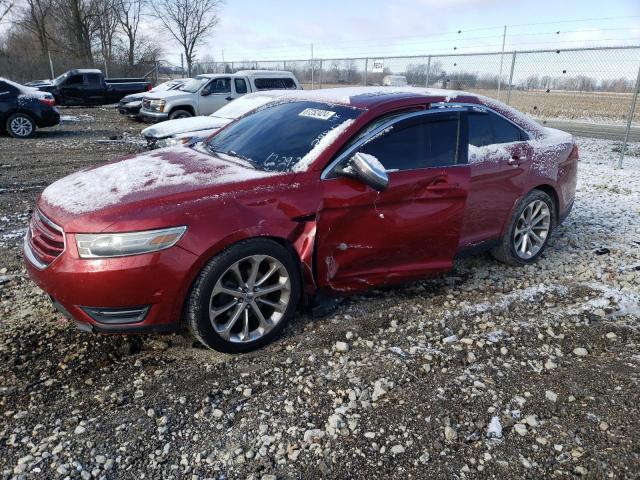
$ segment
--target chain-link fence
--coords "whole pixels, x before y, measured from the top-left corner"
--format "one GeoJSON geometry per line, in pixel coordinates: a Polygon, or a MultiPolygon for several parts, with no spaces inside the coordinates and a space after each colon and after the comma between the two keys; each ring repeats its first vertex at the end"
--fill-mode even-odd
{"type": "Polygon", "coordinates": [[[630,140],[640,141],[640,108],[635,108],[635,99],[638,94],[638,77],[640,66],[640,46],[500,52],[489,53],[387,57],[348,58],[299,60],[211,62],[194,64],[193,75],[204,73],[232,73],[247,69],[274,69],[292,71],[306,89],[326,88],[358,85],[379,86],[399,86],[404,85],[465,90],[493,97],[554,126],[569,122],[582,124],[586,134],[590,127],[596,136],[597,125],[606,125],[611,128],[612,136],[621,139],[627,135],[630,140]]]}

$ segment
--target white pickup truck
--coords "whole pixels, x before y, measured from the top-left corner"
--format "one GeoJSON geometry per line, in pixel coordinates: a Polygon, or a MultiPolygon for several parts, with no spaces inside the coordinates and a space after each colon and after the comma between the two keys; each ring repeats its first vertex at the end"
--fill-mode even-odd
{"type": "Polygon", "coordinates": [[[279,89],[302,89],[293,73],[284,71],[246,70],[231,74],[204,74],[196,76],[177,89],[149,94],[143,98],[140,115],[146,122],[154,123],[170,119],[176,119],[204,115],[210,115],[234,99],[251,92],[279,89]]]}

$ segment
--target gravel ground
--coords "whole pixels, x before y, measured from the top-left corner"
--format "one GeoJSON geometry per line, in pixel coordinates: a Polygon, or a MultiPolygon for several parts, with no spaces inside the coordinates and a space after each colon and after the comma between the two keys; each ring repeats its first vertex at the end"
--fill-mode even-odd
{"type": "Polygon", "coordinates": [[[582,139],[579,189],[573,214],[551,239],[550,247],[537,264],[523,268],[506,267],[485,255],[457,261],[455,270],[446,276],[351,297],[329,316],[315,320],[301,313],[277,343],[253,354],[229,356],[196,348],[189,336],[100,336],[81,333],[54,311],[47,299],[24,274],[19,246],[34,197],[45,185],[70,172],[137,149],[136,145],[96,143],[101,139],[137,132],[141,126],[118,118],[110,108],[64,111],[77,121],[41,133],[29,142],[0,137],[0,478],[226,478],[540,478],[544,477],[633,478],[640,477],[640,301],[640,145],[635,144],[622,172],[611,169],[619,147],[610,141],[582,139]]]}

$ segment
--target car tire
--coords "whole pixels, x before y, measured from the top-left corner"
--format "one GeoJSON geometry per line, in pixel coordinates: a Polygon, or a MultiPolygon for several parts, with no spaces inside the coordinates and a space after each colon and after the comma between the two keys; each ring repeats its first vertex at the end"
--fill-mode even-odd
{"type": "Polygon", "coordinates": [[[195,281],[188,298],[186,309],[186,322],[193,335],[206,347],[225,353],[243,353],[260,348],[274,340],[282,331],[294,315],[300,298],[301,280],[299,265],[293,254],[276,242],[268,239],[252,239],[237,243],[216,256],[203,268],[195,281]]]}
{"type": "Polygon", "coordinates": [[[550,236],[557,222],[555,204],[552,198],[546,193],[540,190],[534,190],[519,201],[511,216],[509,223],[499,245],[492,249],[491,253],[497,260],[510,265],[525,265],[535,262],[546,248],[550,236]]]}
{"type": "Polygon", "coordinates": [[[13,138],[27,138],[32,137],[36,130],[36,125],[33,119],[25,113],[15,113],[8,118],[6,124],[6,130],[13,138]]]}
{"type": "Polygon", "coordinates": [[[171,112],[168,118],[172,120],[176,119],[183,118],[188,118],[193,116],[190,112],[186,110],[179,109],[171,112]]]}

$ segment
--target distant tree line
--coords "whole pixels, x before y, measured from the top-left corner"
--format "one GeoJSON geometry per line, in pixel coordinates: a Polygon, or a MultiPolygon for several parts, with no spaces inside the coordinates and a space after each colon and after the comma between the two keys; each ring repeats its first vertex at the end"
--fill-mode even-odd
{"type": "Polygon", "coordinates": [[[100,67],[111,75],[142,75],[150,70],[163,54],[162,44],[168,37],[173,39],[181,45],[188,70],[195,60],[197,50],[214,30],[218,21],[217,11],[223,0],[14,0],[0,0],[0,21],[10,24],[8,31],[0,41],[0,74],[19,81],[51,77],[72,68],[100,67]]]}

